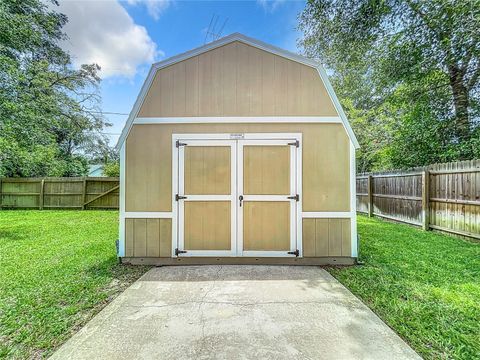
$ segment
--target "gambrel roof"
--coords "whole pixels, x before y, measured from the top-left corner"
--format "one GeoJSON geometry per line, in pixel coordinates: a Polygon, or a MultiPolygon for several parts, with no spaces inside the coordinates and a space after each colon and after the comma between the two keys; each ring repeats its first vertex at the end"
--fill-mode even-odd
{"type": "Polygon", "coordinates": [[[130,113],[117,144],[117,148],[120,148],[124,142],[130,130],[144,100],[150,88],[156,74],[158,70],[201,54],[206,52],[237,41],[279,56],[311,67],[316,69],[340,118],[352,144],[359,149],[359,144],[351,127],[348,121],[345,113],[336,95],[325,71],[320,62],[305,57],[276,47],[238,33],[234,33],[208,44],[153,64],[130,113]]]}

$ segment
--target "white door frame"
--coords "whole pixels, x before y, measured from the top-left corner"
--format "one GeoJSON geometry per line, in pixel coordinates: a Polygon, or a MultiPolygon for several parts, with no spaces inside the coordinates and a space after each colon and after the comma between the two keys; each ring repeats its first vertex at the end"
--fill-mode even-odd
{"type": "MultiPolygon", "coordinates": [[[[238,195],[238,186],[237,182],[241,176],[243,182],[243,168],[238,165],[239,158],[238,151],[238,141],[255,140],[257,144],[263,140],[279,140],[283,145],[286,141],[291,142],[298,142],[298,146],[291,153],[291,164],[295,164],[294,171],[291,171],[291,188],[295,187],[297,192],[290,195],[299,194],[299,199],[295,206],[291,206],[291,213],[292,223],[297,225],[290,227],[291,236],[291,246],[296,241],[296,249],[291,250],[299,250],[299,257],[303,257],[302,239],[302,133],[216,133],[212,134],[172,134],[172,257],[205,256],[218,256],[287,257],[296,257],[284,251],[243,251],[243,238],[238,240],[238,212],[239,208],[238,195]],[[189,144],[186,146],[210,146],[230,144],[235,144],[231,149],[231,183],[232,188],[231,195],[206,195],[189,196],[192,201],[206,200],[207,198],[217,200],[217,196],[232,201],[232,227],[235,232],[232,235],[232,247],[230,251],[199,250],[176,254],[175,249],[183,250],[183,220],[178,217],[184,210],[183,200],[176,201],[176,194],[184,195],[184,184],[179,182],[183,177],[184,165],[182,161],[185,156],[181,153],[185,150],[183,146],[176,147],[177,142],[189,144]],[[239,242],[242,247],[239,252],[239,242]],[[292,156],[295,158],[293,162],[292,156]]],[[[243,162],[243,153],[241,158],[243,162]]]]}

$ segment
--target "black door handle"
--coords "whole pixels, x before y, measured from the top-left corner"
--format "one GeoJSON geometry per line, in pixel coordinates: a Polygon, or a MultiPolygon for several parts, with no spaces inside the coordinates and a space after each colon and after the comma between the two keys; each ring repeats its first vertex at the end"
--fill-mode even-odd
{"type": "Polygon", "coordinates": [[[242,207],[243,195],[240,195],[239,198],[239,203],[240,207],[242,207]]]}

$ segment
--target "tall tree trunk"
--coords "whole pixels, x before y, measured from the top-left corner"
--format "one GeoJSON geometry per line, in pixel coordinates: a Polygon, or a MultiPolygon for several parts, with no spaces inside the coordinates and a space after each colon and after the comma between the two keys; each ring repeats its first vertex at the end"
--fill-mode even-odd
{"type": "Polygon", "coordinates": [[[469,92],[465,84],[464,85],[463,72],[457,66],[449,66],[450,85],[452,90],[455,115],[455,125],[456,134],[460,140],[467,140],[470,135],[470,122],[468,109],[469,107],[469,92]]]}

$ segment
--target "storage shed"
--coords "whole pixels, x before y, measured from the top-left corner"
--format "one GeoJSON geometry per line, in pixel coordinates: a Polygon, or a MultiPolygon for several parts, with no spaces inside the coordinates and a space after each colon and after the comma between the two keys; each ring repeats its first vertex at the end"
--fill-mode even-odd
{"type": "Polygon", "coordinates": [[[318,62],[278,48],[240,34],[233,34],[201,47],[173,57],[153,65],[130,114],[118,143],[120,151],[120,224],[118,254],[123,262],[137,264],[326,264],[331,263],[352,264],[357,256],[355,177],[355,153],[358,143],[323,68],[318,62]]]}

